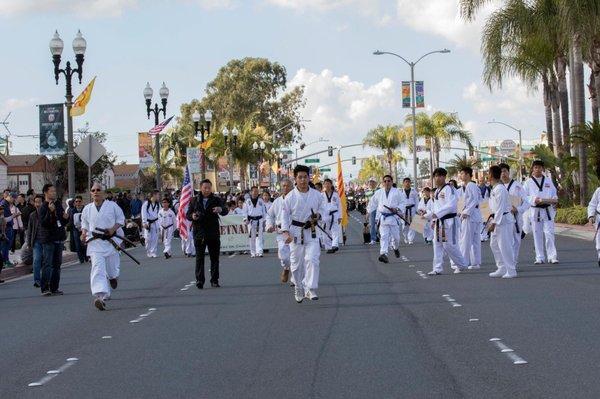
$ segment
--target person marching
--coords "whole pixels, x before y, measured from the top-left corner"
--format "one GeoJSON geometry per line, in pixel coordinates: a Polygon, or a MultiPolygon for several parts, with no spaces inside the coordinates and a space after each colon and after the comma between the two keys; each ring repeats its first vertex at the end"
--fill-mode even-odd
{"type": "MultiPolygon", "coordinates": [[[[427,213],[431,209],[433,202],[431,199],[431,189],[428,187],[424,187],[422,190],[422,198],[420,199],[417,212],[421,216],[427,213]]],[[[431,227],[430,223],[425,223],[423,230],[423,237],[426,244],[431,244],[433,240],[433,230],[431,227]]]]}
{"type": "MultiPolygon", "coordinates": [[[[367,212],[365,216],[365,221],[368,225],[371,238],[370,245],[373,245],[380,240],[377,238],[377,213],[376,209],[371,212],[367,212]]],[[[371,177],[368,182],[368,188],[365,192],[365,197],[367,201],[367,206],[373,196],[378,189],[377,185],[377,181],[371,177]]]]}
{"type": "MultiPolygon", "coordinates": [[[[404,195],[406,199],[406,205],[404,215],[405,218],[410,224],[417,211],[417,206],[419,203],[419,196],[416,190],[411,187],[411,179],[407,177],[403,179],[403,189],[404,195]]],[[[416,234],[417,233],[413,230],[403,222],[402,224],[403,226],[402,233],[405,244],[412,245],[416,234]]]]}
{"type": "Polygon", "coordinates": [[[263,257],[263,240],[264,218],[266,215],[266,207],[259,195],[259,191],[258,187],[254,186],[251,189],[251,195],[244,205],[244,221],[247,223],[249,232],[249,244],[251,257],[263,257]]]}
{"type": "Polygon", "coordinates": [[[339,250],[339,243],[341,228],[341,200],[338,194],[334,189],[332,179],[326,178],[323,183],[323,190],[322,194],[325,200],[325,208],[326,212],[323,216],[323,222],[322,224],[330,236],[322,235],[326,252],[330,254],[339,250]]]}
{"type": "Polygon", "coordinates": [[[220,199],[212,193],[212,184],[210,180],[206,179],[200,183],[200,194],[195,196],[189,205],[185,217],[193,223],[194,244],[197,252],[195,269],[196,285],[198,289],[203,289],[205,281],[205,252],[208,247],[210,261],[211,287],[215,288],[219,288],[219,276],[220,234],[219,214],[223,216],[227,215],[227,209],[222,203],[220,199]]]}
{"type": "Polygon", "coordinates": [[[521,184],[510,177],[510,166],[505,163],[501,163],[498,165],[502,170],[501,179],[502,184],[506,187],[510,197],[517,197],[521,199],[521,204],[516,207],[511,203],[511,211],[515,219],[515,224],[513,244],[513,248],[515,255],[515,264],[518,264],[518,260],[522,238],[523,226],[523,216],[524,214],[530,206],[524,189],[521,184]]]}
{"type": "Polygon", "coordinates": [[[490,199],[489,204],[491,212],[488,229],[490,233],[490,246],[496,262],[497,270],[489,274],[490,277],[512,278],[517,277],[515,257],[513,242],[514,238],[515,219],[512,212],[512,207],[508,191],[500,179],[502,172],[501,167],[497,165],[490,166],[488,178],[492,189],[490,195],[490,199]]]}
{"type": "Polygon", "coordinates": [[[457,194],[455,188],[446,182],[447,171],[443,168],[436,168],[433,173],[434,181],[437,187],[434,194],[432,207],[423,217],[432,221],[434,225],[434,247],[433,270],[427,275],[441,275],[443,271],[443,267],[444,255],[447,254],[451,261],[456,265],[455,274],[467,269],[468,264],[462,255],[457,240],[458,221],[457,216],[457,194]]]}
{"type": "MultiPolygon", "coordinates": [[[[588,205],[587,212],[588,219],[591,225],[595,226],[596,233],[595,234],[595,244],[598,256],[598,264],[600,267],[600,236],[599,232],[600,226],[600,186],[594,193],[591,200],[588,205]]],[[[596,174],[600,179],[600,166],[596,168],[596,174]]]]}
{"type": "Polygon", "coordinates": [[[281,230],[286,243],[290,245],[290,269],[295,282],[294,297],[297,303],[301,303],[305,297],[311,300],[318,300],[317,292],[319,280],[320,252],[320,246],[316,231],[319,219],[325,213],[324,198],[318,191],[309,187],[309,168],[304,165],[297,165],[293,171],[296,187],[288,193],[283,201],[281,216],[282,225],[281,230]]]}
{"type": "Polygon", "coordinates": [[[176,219],[176,214],[170,206],[170,202],[168,198],[164,198],[162,201],[162,208],[158,214],[158,222],[161,236],[164,247],[164,255],[167,260],[171,257],[171,243],[173,238],[175,227],[176,219]]]}
{"type": "MultiPolygon", "coordinates": [[[[106,309],[105,300],[111,295],[111,289],[116,289],[118,285],[118,278],[120,274],[120,259],[118,251],[109,240],[98,237],[97,234],[105,234],[108,238],[117,232],[123,233],[121,228],[125,223],[125,218],[122,210],[115,202],[105,199],[100,183],[94,183],[90,190],[94,201],[86,205],[82,211],[81,224],[81,242],[87,242],[87,255],[91,260],[90,283],[92,295],[94,296],[93,304],[97,309],[102,311],[106,309]]],[[[110,239],[116,244],[120,245],[121,240],[114,237],[110,239]]]]}
{"type": "Polygon", "coordinates": [[[551,179],[544,175],[545,170],[543,161],[539,160],[534,160],[532,164],[532,171],[531,176],[525,183],[524,188],[528,201],[532,208],[529,215],[533,231],[535,251],[536,255],[534,264],[541,264],[545,262],[546,258],[544,251],[544,240],[547,258],[549,263],[554,264],[559,263],[555,246],[554,227],[554,217],[556,213],[554,207],[558,202],[557,191],[551,179]]]}
{"type": "Polygon", "coordinates": [[[146,253],[149,258],[157,258],[159,228],[157,223],[159,214],[160,206],[158,202],[159,200],[159,190],[153,190],[149,199],[142,204],[142,225],[144,229],[146,253]]]}
{"type": "Polygon", "coordinates": [[[379,225],[380,245],[380,255],[378,259],[380,262],[389,263],[388,252],[390,247],[393,248],[396,258],[400,257],[399,247],[400,241],[400,224],[399,215],[404,214],[406,201],[404,196],[397,188],[393,187],[393,179],[390,174],[383,177],[383,188],[375,192],[368,204],[367,213],[377,210],[377,217],[379,225]]]}
{"type": "Polygon", "coordinates": [[[459,176],[463,184],[461,188],[464,206],[460,214],[461,227],[459,240],[461,252],[464,258],[469,264],[469,269],[480,269],[481,261],[481,234],[480,230],[482,223],[481,213],[479,209],[479,205],[482,199],[480,190],[472,180],[473,170],[469,167],[463,167],[460,171],[459,176]]]}
{"type": "Polygon", "coordinates": [[[289,281],[290,273],[290,246],[285,242],[285,238],[281,231],[282,221],[282,210],[284,199],[292,189],[292,182],[287,178],[283,178],[280,183],[281,189],[281,195],[277,197],[268,211],[266,219],[266,226],[268,233],[277,232],[278,257],[280,261],[282,268],[280,279],[282,283],[286,283],[289,281]]]}

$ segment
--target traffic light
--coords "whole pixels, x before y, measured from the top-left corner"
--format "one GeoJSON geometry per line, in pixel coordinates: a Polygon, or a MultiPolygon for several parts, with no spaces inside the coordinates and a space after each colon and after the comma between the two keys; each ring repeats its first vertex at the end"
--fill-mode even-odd
{"type": "Polygon", "coordinates": [[[330,146],[328,148],[328,156],[331,157],[333,156],[333,148],[334,147],[330,146]]]}
{"type": "Polygon", "coordinates": [[[356,158],[354,155],[352,158],[352,165],[356,165],[356,158]]]}

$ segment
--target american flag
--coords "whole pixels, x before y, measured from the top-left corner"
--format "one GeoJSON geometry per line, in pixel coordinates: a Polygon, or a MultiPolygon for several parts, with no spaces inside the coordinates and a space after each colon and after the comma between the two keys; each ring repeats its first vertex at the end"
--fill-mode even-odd
{"type": "Polygon", "coordinates": [[[186,212],[189,205],[191,201],[193,194],[193,188],[190,175],[188,166],[186,165],[184,176],[183,185],[181,190],[181,194],[179,202],[179,206],[177,218],[178,218],[179,231],[181,238],[188,239],[188,221],[186,218],[186,212]]]}
{"type": "Polygon", "coordinates": [[[163,129],[167,126],[173,117],[174,116],[172,116],[155,126],[151,129],[149,130],[149,134],[153,135],[158,134],[160,134],[163,129]]]}

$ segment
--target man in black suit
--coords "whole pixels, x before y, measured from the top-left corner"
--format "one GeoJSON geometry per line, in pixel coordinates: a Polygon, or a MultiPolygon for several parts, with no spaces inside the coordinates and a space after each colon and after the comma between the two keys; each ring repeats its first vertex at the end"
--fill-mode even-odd
{"type": "Polygon", "coordinates": [[[205,250],[208,248],[211,264],[211,287],[216,288],[220,287],[219,281],[220,230],[219,219],[219,215],[225,216],[228,212],[227,208],[223,206],[222,201],[212,193],[212,183],[207,178],[201,182],[200,189],[200,193],[194,197],[189,206],[185,217],[192,222],[193,226],[194,242],[197,254],[196,259],[196,285],[198,289],[203,289],[205,281],[205,250]]]}

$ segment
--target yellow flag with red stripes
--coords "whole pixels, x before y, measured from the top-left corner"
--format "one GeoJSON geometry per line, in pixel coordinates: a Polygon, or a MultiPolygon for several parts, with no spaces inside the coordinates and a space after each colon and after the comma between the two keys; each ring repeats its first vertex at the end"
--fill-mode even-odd
{"type": "Polygon", "coordinates": [[[200,143],[200,148],[204,149],[205,150],[211,147],[212,144],[214,140],[211,138],[206,140],[201,144],[200,143]]]}
{"type": "Polygon", "coordinates": [[[70,116],[73,117],[82,115],[85,113],[87,104],[89,103],[95,83],[96,77],[94,77],[79,96],[78,96],[73,104],[70,112],[70,116]]]}
{"type": "Polygon", "coordinates": [[[338,166],[337,175],[337,189],[341,202],[341,207],[342,215],[341,226],[346,227],[348,223],[347,201],[343,176],[342,165],[340,153],[338,150],[337,157],[337,168],[338,166]]]}

